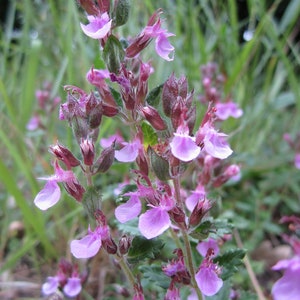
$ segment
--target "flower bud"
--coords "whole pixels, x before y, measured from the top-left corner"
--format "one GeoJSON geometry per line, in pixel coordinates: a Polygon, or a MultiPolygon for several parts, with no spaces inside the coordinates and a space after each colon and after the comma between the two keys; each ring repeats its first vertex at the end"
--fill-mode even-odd
{"type": "Polygon", "coordinates": [[[76,178],[75,177],[72,181],[66,182],[65,181],[64,186],[67,192],[79,202],[81,202],[85,191],[84,187],[80,184],[76,178]]]}
{"type": "Polygon", "coordinates": [[[115,25],[118,26],[124,25],[127,21],[129,16],[130,6],[129,0],[116,0],[115,3],[115,25]]]}
{"type": "Polygon", "coordinates": [[[52,153],[57,159],[62,161],[63,162],[64,162],[68,169],[80,165],[80,161],[73,155],[71,151],[62,145],[57,142],[57,144],[55,145],[50,146],[49,149],[50,153],[52,153]]]}
{"type": "Polygon", "coordinates": [[[166,125],[164,121],[156,109],[150,106],[146,106],[142,108],[142,112],[147,121],[152,125],[154,129],[159,130],[164,130],[166,129],[166,125]]]}
{"type": "Polygon", "coordinates": [[[212,205],[211,201],[205,198],[203,200],[199,200],[191,214],[189,218],[189,225],[193,226],[197,226],[205,215],[210,209],[212,206],[212,205]]]}
{"type": "Polygon", "coordinates": [[[103,115],[107,116],[108,117],[112,117],[118,114],[119,110],[116,106],[113,106],[103,103],[102,107],[103,109],[103,115]]]}
{"type": "Polygon", "coordinates": [[[85,165],[89,166],[93,165],[95,153],[94,148],[94,144],[91,140],[87,139],[82,139],[80,145],[80,149],[83,157],[84,163],[85,165]]]}
{"type": "Polygon", "coordinates": [[[147,152],[149,156],[152,169],[158,179],[162,181],[166,181],[170,179],[169,166],[169,162],[157,154],[153,148],[149,146],[147,150],[147,152]]]}
{"type": "Polygon", "coordinates": [[[110,147],[106,148],[102,151],[100,156],[95,163],[93,169],[96,171],[93,173],[99,173],[97,172],[104,173],[113,165],[115,154],[115,147],[114,142],[110,147]]]}
{"type": "Polygon", "coordinates": [[[177,225],[181,228],[186,228],[185,218],[186,216],[184,212],[179,206],[174,206],[169,212],[169,213],[171,217],[177,225]]]}
{"type": "Polygon", "coordinates": [[[133,239],[125,235],[123,235],[120,240],[119,243],[119,251],[121,255],[123,255],[127,254],[130,247],[131,247],[132,240],[133,239]]]}
{"type": "Polygon", "coordinates": [[[107,251],[108,254],[116,254],[118,249],[116,244],[110,236],[106,239],[102,240],[102,244],[103,248],[107,251]]]}
{"type": "Polygon", "coordinates": [[[89,127],[86,120],[82,118],[75,117],[74,119],[73,117],[72,124],[73,134],[79,144],[81,144],[80,143],[82,139],[86,139],[90,132],[89,127]]]}
{"type": "Polygon", "coordinates": [[[95,4],[93,0],[78,0],[79,5],[86,11],[88,15],[97,15],[99,14],[99,10],[97,6],[95,4]]]}
{"type": "Polygon", "coordinates": [[[94,129],[100,126],[102,118],[103,109],[102,108],[102,103],[95,98],[94,94],[90,94],[88,99],[86,103],[86,115],[90,129],[94,129]]]}
{"type": "Polygon", "coordinates": [[[178,93],[178,85],[174,75],[174,72],[170,77],[165,83],[163,87],[162,94],[162,99],[163,109],[166,116],[170,116],[172,107],[172,103],[177,99],[178,93]]]}

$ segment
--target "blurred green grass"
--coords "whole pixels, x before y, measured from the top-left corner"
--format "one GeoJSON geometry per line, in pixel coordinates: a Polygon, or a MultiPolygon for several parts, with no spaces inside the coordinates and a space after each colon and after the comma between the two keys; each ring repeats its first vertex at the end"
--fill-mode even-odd
{"type": "MultiPolygon", "coordinates": [[[[279,217],[278,209],[283,213],[300,213],[299,197],[300,193],[299,183],[300,175],[292,164],[293,154],[282,139],[283,132],[295,134],[299,128],[300,118],[298,117],[300,104],[299,65],[300,59],[299,44],[293,38],[297,32],[297,26],[300,14],[300,1],[291,0],[280,20],[274,18],[274,14],[281,1],[273,1],[270,7],[266,1],[248,1],[249,19],[240,24],[237,15],[237,1],[191,1],[148,1],[133,1],[130,22],[120,29],[120,34],[138,34],[137,29],[145,26],[147,18],[159,7],[163,8],[166,28],[177,35],[170,40],[176,49],[175,61],[168,63],[152,56],[153,45],[143,55],[151,59],[156,70],[151,79],[153,87],[161,83],[174,71],[176,75],[186,74],[190,87],[195,89],[196,94],[201,93],[201,79],[200,66],[211,61],[218,63],[227,80],[224,92],[243,108],[244,116],[240,119],[226,121],[224,132],[231,132],[230,143],[235,152],[232,161],[241,164],[243,176],[241,182],[222,190],[224,214],[230,217],[242,231],[241,236],[245,239],[247,248],[252,249],[267,235],[278,234],[280,230],[274,223],[279,217]],[[255,27],[253,38],[248,42],[240,40],[240,30],[248,20],[255,27]]],[[[71,131],[58,121],[56,113],[49,117],[49,130],[32,136],[26,130],[26,125],[36,107],[35,90],[40,89],[45,80],[52,82],[52,95],[60,95],[64,101],[63,84],[73,84],[89,90],[85,75],[92,64],[101,64],[96,43],[86,38],[80,30],[79,21],[86,22],[75,1],[11,1],[7,24],[0,34],[0,142],[0,251],[2,259],[1,271],[15,266],[19,259],[25,255],[30,255],[38,266],[51,259],[56,259],[65,254],[65,247],[70,235],[70,229],[77,227],[79,222],[86,222],[82,215],[74,213],[81,209],[67,196],[48,212],[42,214],[33,204],[33,200],[43,183],[37,182],[36,177],[52,173],[47,146],[58,138],[65,145],[72,146],[71,131]],[[9,225],[15,220],[21,220],[24,224],[26,233],[20,247],[7,250],[9,239],[9,225]],[[13,21],[17,10],[20,14],[23,26],[18,38],[14,38],[13,21]]],[[[107,123],[106,128],[111,128],[111,123],[107,123]]]]}

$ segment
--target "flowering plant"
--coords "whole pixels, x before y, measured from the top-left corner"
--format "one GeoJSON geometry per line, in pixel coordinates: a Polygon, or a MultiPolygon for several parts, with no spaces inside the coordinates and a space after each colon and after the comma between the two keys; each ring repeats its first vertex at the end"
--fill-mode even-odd
{"type": "MultiPolygon", "coordinates": [[[[35,205],[42,210],[47,210],[57,203],[61,196],[60,184],[88,212],[90,224],[84,235],[79,234],[70,244],[70,251],[76,259],[92,259],[102,250],[111,255],[128,279],[122,290],[123,296],[125,288],[134,299],[143,299],[150,295],[166,299],[199,299],[217,294],[243,258],[244,251],[239,249],[221,254],[219,249],[230,233],[231,225],[225,220],[215,219],[212,210],[214,203],[210,193],[231,179],[238,178],[240,170],[238,165],[224,162],[233,152],[227,140],[227,135],[220,131],[220,122],[231,116],[237,118],[242,115],[242,111],[231,99],[223,101],[220,91],[223,79],[214,87],[218,67],[213,64],[204,65],[202,82],[205,93],[199,100],[206,108],[203,118],[199,118],[194,98],[194,91],[189,91],[187,78],[183,76],[178,79],[173,73],[164,83],[149,91],[148,79],[155,70],[151,63],[142,61],[142,51],[155,39],[155,51],[163,60],[170,61],[174,59],[174,48],[169,40],[174,35],[163,28],[162,10],[157,10],[149,19],[144,29],[134,38],[126,40],[119,38],[116,32],[118,27],[125,24],[128,19],[129,4],[127,0],[115,1],[114,6],[107,0],[97,1],[81,0],[80,3],[87,13],[88,24],[81,24],[81,28],[87,36],[98,41],[106,69],[91,68],[85,76],[94,89],[89,93],[78,87],[66,85],[67,101],[60,106],[59,119],[69,122],[79,151],[72,151],[58,142],[49,148],[54,157],[54,176],[39,178],[47,182],[34,200],[35,205]],[[129,164],[131,168],[115,193],[111,205],[104,207],[100,188],[95,179],[108,174],[116,164],[129,164]],[[112,136],[99,139],[99,133],[106,117],[123,124],[112,136]],[[80,175],[86,178],[86,183],[80,180],[80,175]],[[74,153],[81,153],[80,159],[74,153]]],[[[76,270],[68,273],[68,280],[61,279],[61,270],[55,277],[49,277],[43,288],[44,295],[60,289],[69,297],[78,297],[84,283],[76,270]]]]}

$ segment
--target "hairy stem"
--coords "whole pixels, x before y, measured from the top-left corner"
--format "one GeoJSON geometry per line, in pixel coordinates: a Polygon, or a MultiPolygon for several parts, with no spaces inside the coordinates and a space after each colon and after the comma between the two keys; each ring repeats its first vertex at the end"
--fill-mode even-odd
{"type": "MultiPolygon", "coordinates": [[[[195,290],[197,294],[199,300],[203,300],[202,294],[199,288],[195,279],[195,270],[193,260],[192,251],[190,243],[188,234],[186,229],[181,229],[181,231],[184,243],[185,249],[185,263],[191,276],[191,280],[192,286],[195,290]]],[[[180,182],[179,177],[177,177],[173,179],[173,180],[177,205],[181,208],[184,209],[184,208],[180,193],[180,182]]]]}

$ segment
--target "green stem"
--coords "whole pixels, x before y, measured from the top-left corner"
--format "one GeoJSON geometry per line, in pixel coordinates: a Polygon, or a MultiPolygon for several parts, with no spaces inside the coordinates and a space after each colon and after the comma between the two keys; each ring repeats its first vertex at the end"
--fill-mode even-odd
{"type": "MultiPolygon", "coordinates": [[[[195,270],[193,260],[192,251],[190,243],[188,234],[186,230],[186,229],[181,228],[181,231],[185,248],[185,263],[191,276],[191,280],[192,286],[195,290],[199,300],[203,300],[202,294],[199,288],[195,279],[195,270]]],[[[180,208],[184,209],[184,208],[180,193],[180,184],[179,177],[177,177],[173,179],[173,180],[175,192],[175,196],[177,204],[180,208]]]]}
{"type": "Polygon", "coordinates": [[[127,263],[127,262],[123,256],[115,255],[115,257],[124,273],[126,276],[133,290],[134,290],[137,283],[136,284],[136,280],[134,276],[127,263]]]}

